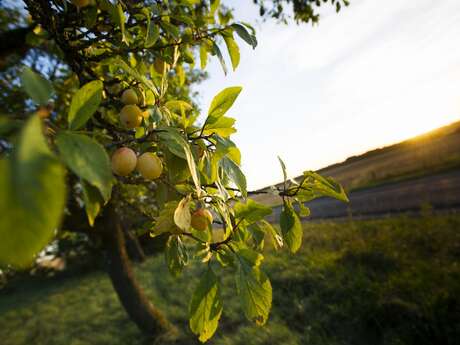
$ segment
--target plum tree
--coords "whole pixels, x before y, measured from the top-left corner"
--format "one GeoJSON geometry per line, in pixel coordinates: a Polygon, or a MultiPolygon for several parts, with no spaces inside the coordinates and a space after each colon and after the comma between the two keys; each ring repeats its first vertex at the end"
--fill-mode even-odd
{"type": "Polygon", "coordinates": [[[154,153],[150,152],[146,152],[139,156],[137,163],[137,169],[142,176],[146,179],[151,180],[157,179],[162,173],[163,169],[163,165],[161,159],[154,153]]]}
{"type": "MultiPolygon", "coordinates": [[[[22,11],[5,11],[10,23],[0,22],[2,49],[0,57],[0,78],[2,85],[0,129],[0,266],[18,269],[30,268],[37,255],[59,234],[66,232],[84,234],[104,255],[107,271],[121,303],[132,320],[142,331],[158,337],[174,328],[143,292],[136,279],[125,242],[147,232],[151,241],[162,236],[166,264],[172,274],[177,275],[191,262],[202,263],[200,282],[191,294],[189,327],[200,341],[206,341],[216,332],[222,311],[221,289],[233,288],[247,319],[262,326],[268,318],[272,300],[272,287],[262,268],[263,237],[273,238],[273,243],[295,253],[302,243],[301,215],[306,215],[304,203],[322,195],[347,201],[343,188],[331,179],[307,170],[297,182],[288,179],[284,163],[280,160],[284,184],[270,189],[283,204],[279,230],[264,219],[272,209],[249,198],[254,192],[248,191],[246,178],[241,168],[241,153],[231,137],[236,132],[235,120],[227,114],[243,89],[239,86],[225,87],[215,96],[202,116],[192,86],[204,79],[209,58],[217,58],[226,74],[228,62],[235,71],[240,63],[240,42],[256,49],[257,41],[254,28],[249,24],[235,20],[231,10],[221,1],[171,0],[167,1],[97,0],[90,1],[46,0],[24,0],[30,20],[19,20],[22,11]],[[237,283],[235,287],[221,287],[218,276],[234,271],[237,283]],[[49,116],[39,116],[41,108],[53,104],[49,116]],[[220,232],[221,240],[217,241],[210,230],[215,223],[219,225],[212,231],[220,232]],[[108,153],[116,149],[110,161],[108,153]],[[132,173],[136,167],[141,176],[132,173]],[[144,152],[138,159],[135,152],[144,152]]],[[[295,1],[310,6],[315,6],[311,1],[295,1]]]]}
{"type": "Polygon", "coordinates": [[[113,153],[111,161],[112,171],[116,174],[120,176],[126,176],[133,172],[136,167],[137,163],[137,157],[134,151],[129,148],[125,147],[121,147],[113,153]]]}
{"type": "Polygon", "coordinates": [[[208,230],[209,225],[210,227],[213,222],[213,217],[210,211],[204,208],[200,208],[193,212],[193,213],[191,217],[191,226],[195,229],[202,231],[208,230]]]}

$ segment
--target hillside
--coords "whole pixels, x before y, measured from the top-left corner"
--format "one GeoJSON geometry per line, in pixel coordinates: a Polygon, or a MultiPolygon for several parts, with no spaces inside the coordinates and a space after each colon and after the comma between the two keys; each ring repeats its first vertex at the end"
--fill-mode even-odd
{"type": "MultiPolygon", "coordinates": [[[[350,191],[427,175],[452,169],[460,166],[460,121],[454,123],[390,146],[372,150],[358,156],[353,156],[343,161],[318,170],[320,174],[334,178],[344,186],[346,190],[350,191]]],[[[259,195],[254,198],[266,204],[275,205],[279,203],[279,198],[268,195],[259,195]]]]}

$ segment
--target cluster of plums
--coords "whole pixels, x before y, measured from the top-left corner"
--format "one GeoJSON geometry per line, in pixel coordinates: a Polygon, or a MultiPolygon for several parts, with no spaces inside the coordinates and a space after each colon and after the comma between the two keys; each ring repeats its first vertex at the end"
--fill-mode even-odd
{"type": "MultiPolygon", "coordinates": [[[[136,169],[145,179],[152,180],[158,178],[161,174],[163,170],[163,165],[161,160],[155,153],[149,152],[144,153],[138,157],[134,151],[127,147],[118,148],[113,154],[111,161],[112,169],[115,174],[121,176],[126,176],[133,172],[136,169]]],[[[139,100],[136,91],[132,89],[128,89],[123,92],[121,99],[122,103],[125,104],[120,113],[120,120],[123,125],[128,128],[134,128],[140,126],[142,119],[142,112],[137,105],[139,100]]]]}
{"type": "Polygon", "coordinates": [[[143,113],[141,109],[137,105],[139,102],[139,98],[135,90],[130,88],[126,90],[122,93],[121,100],[124,105],[119,114],[120,121],[125,127],[129,129],[133,129],[140,126],[142,122],[143,117],[143,113]]]}
{"type": "MultiPolygon", "coordinates": [[[[140,173],[142,177],[148,180],[152,180],[156,179],[162,174],[163,168],[162,160],[154,153],[150,152],[145,152],[138,157],[136,153],[131,149],[127,147],[120,147],[113,153],[111,161],[112,169],[115,174],[121,176],[126,176],[132,173],[135,169],[140,173]]],[[[128,128],[134,128],[140,126],[142,119],[142,112],[138,105],[139,99],[135,90],[131,89],[127,89],[122,93],[121,100],[124,105],[119,115],[121,123],[128,128]]],[[[211,212],[205,208],[199,208],[192,213],[191,220],[191,226],[197,230],[203,231],[207,230],[210,225],[213,221],[213,217],[211,212]]]]}

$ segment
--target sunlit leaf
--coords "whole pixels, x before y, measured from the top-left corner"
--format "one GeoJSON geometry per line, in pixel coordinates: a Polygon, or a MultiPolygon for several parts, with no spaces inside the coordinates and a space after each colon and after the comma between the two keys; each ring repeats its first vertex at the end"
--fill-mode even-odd
{"type": "Polygon", "coordinates": [[[190,229],[191,219],[190,204],[190,200],[191,202],[190,196],[187,196],[182,199],[179,203],[174,213],[174,221],[177,226],[184,231],[186,231],[190,229]]]}
{"type": "Polygon", "coordinates": [[[155,224],[151,232],[152,236],[156,236],[166,232],[179,233],[180,231],[174,221],[174,215],[176,208],[177,210],[178,202],[176,201],[170,201],[164,205],[160,212],[159,216],[155,220],[155,224]]]}
{"type": "Polygon", "coordinates": [[[223,34],[223,38],[227,48],[229,54],[233,69],[234,71],[238,67],[240,60],[240,53],[239,48],[234,39],[232,33],[224,35],[223,34]]]}
{"type": "Polygon", "coordinates": [[[11,157],[7,159],[0,159],[0,266],[11,265],[15,267],[24,267],[30,264],[37,253],[45,247],[55,234],[64,210],[65,200],[65,172],[62,166],[50,151],[42,134],[40,119],[35,116],[28,121],[21,132],[16,148],[11,157]]]}
{"type": "Polygon", "coordinates": [[[233,126],[235,122],[235,119],[233,118],[222,116],[216,121],[210,124],[208,124],[204,127],[206,128],[203,132],[204,135],[210,135],[214,133],[224,138],[228,137],[232,134],[236,132],[236,130],[233,126]]]}
{"type": "Polygon", "coordinates": [[[234,208],[235,213],[235,217],[239,220],[244,219],[245,224],[250,224],[255,222],[261,220],[272,213],[272,209],[269,207],[262,204],[258,203],[253,200],[248,198],[246,203],[240,202],[235,203],[234,208]]]}
{"type": "Polygon", "coordinates": [[[268,278],[260,268],[256,266],[251,266],[247,261],[242,259],[239,256],[239,263],[236,278],[237,289],[241,300],[242,307],[247,318],[259,325],[263,325],[266,323],[271,308],[272,300],[272,289],[271,284],[268,278]]]}
{"type": "Polygon", "coordinates": [[[76,92],[72,98],[68,116],[69,126],[70,129],[75,130],[79,129],[85,125],[88,120],[89,120],[99,107],[102,97],[102,91],[103,85],[102,81],[96,80],[86,84],[76,92]]]}
{"type": "Polygon", "coordinates": [[[200,51],[199,49],[200,55],[200,65],[201,69],[205,69],[207,64],[208,57],[207,54],[208,52],[207,47],[205,44],[201,44],[200,47],[200,51]]]}
{"type": "Polygon", "coordinates": [[[222,169],[223,173],[227,178],[231,180],[239,190],[244,198],[247,194],[247,184],[245,176],[238,165],[232,160],[226,157],[221,159],[219,164],[222,169]]]}
{"type": "Polygon", "coordinates": [[[110,199],[113,177],[109,158],[103,146],[93,139],[87,136],[64,131],[59,133],[56,139],[56,144],[60,153],[61,158],[71,171],[81,178],[85,180],[100,191],[105,201],[110,199]]]}
{"type": "Polygon", "coordinates": [[[92,186],[84,180],[81,181],[82,186],[83,202],[84,200],[86,214],[87,214],[89,224],[93,227],[96,218],[100,212],[105,202],[102,196],[97,188],[92,186]]]}
{"type": "Polygon", "coordinates": [[[292,206],[290,202],[286,201],[283,206],[283,209],[280,216],[280,226],[282,233],[283,239],[286,244],[292,253],[296,253],[301,246],[303,233],[302,226],[299,218],[292,206]]]}
{"type": "Polygon", "coordinates": [[[262,220],[259,222],[259,226],[264,229],[265,232],[271,235],[272,239],[272,243],[275,249],[277,249],[283,246],[283,239],[281,235],[275,227],[273,227],[270,223],[265,220],[262,220]]]}
{"type": "Polygon", "coordinates": [[[201,194],[201,187],[198,172],[195,161],[188,142],[186,140],[180,133],[178,130],[171,128],[163,127],[159,133],[160,138],[162,139],[172,153],[182,158],[186,159],[188,164],[191,175],[197,191],[198,196],[202,195],[201,194]]]}
{"type": "Polygon", "coordinates": [[[283,180],[286,184],[287,178],[287,172],[285,164],[283,160],[278,156],[278,159],[280,163],[282,170],[283,176],[283,180]]]}
{"type": "Polygon", "coordinates": [[[291,187],[288,191],[289,194],[298,198],[299,201],[303,202],[307,202],[312,200],[316,198],[326,196],[335,198],[341,201],[348,202],[348,198],[342,186],[331,178],[323,177],[317,173],[312,171],[304,172],[302,180],[299,186],[295,186],[291,187]]]}
{"type": "Polygon", "coordinates": [[[235,86],[237,87],[230,87],[223,90],[216,95],[213,99],[210,106],[208,113],[208,118],[206,122],[210,124],[216,121],[225,114],[228,110],[233,104],[240,93],[243,87],[235,86]]]}
{"type": "Polygon", "coordinates": [[[179,276],[182,271],[183,267],[187,265],[189,260],[188,256],[187,249],[182,242],[179,236],[173,235],[175,236],[170,236],[166,245],[165,252],[165,259],[169,270],[172,275],[176,277],[179,276]]]}
{"type": "Polygon", "coordinates": [[[201,342],[204,342],[211,338],[215,332],[223,309],[220,291],[220,286],[216,276],[210,266],[201,278],[200,281],[193,294],[190,305],[190,320],[189,322],[190,328],[194,334],[198,335],[201,342]]]}

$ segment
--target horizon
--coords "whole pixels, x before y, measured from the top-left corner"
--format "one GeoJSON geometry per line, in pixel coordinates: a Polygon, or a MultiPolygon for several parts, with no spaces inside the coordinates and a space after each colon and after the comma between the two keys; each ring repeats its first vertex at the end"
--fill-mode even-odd
{"type": "Polygon", "coordinates": [[[383,4],[373,1],[355,0],[338,14],[325,7],[318,26],[289,24],[278,24],[271,20],[263,23],[258,20],[256,7],[241,0],[230,2],[236,13],[234,17],[255,24],[259,46],[254,50],[241,44],[241,62],[239,68],[225,76],[216,58],[210,59],[208,69],[210,78],[195,88],[199,93],[199,103],[205,113],[213,96],[226,86],[241,85],[244,89],[229,114],[237,119],[238,132],[234,135],[236,143],[242,151],[242,168],[247,176],[249,189],[258,189],[281,181],[281,171],[277,159],[278,155],[286,162],[289,177],[299,176],[304,170],[317,170],[375,149],[394,144],[460,120],[460,98],[457,91],[460,87],[460,49],[454,40],[460,33],[460,28],[452,24],[460,19],[460,3],[450,0],[440,3],[430,0],[423,0],[415,4],[394,2],[383,4]]]}
{"type": "MultiPolygon", "coordinates": [[[[435,132],[455,125],[460,123],[460,119],[459,119],[449,123],[429,130],[424,132],[393,143],[387,144],[382,146],[371,148],[361,153],[351,155],[340,161],[335,162],[315,170],[313,170],[320,173],[324,170],[326,170],[335,166],[339,166],[343,164],[346,164],[349,159],[362,157],[369,153],[393,147],[410,141],[417,140],[423,140],[424,136],[430,135],[435,132]]],[[[277,185],[282,183],[282,177],[277,182],[255,189],[256,190],[262,190],[268,188],[273,185],[277,185]]],[[[294,176],[289,176],[290,179],[294,179],[298,178],[302,176],[302,172],[298,175],[294,176]]]]}

